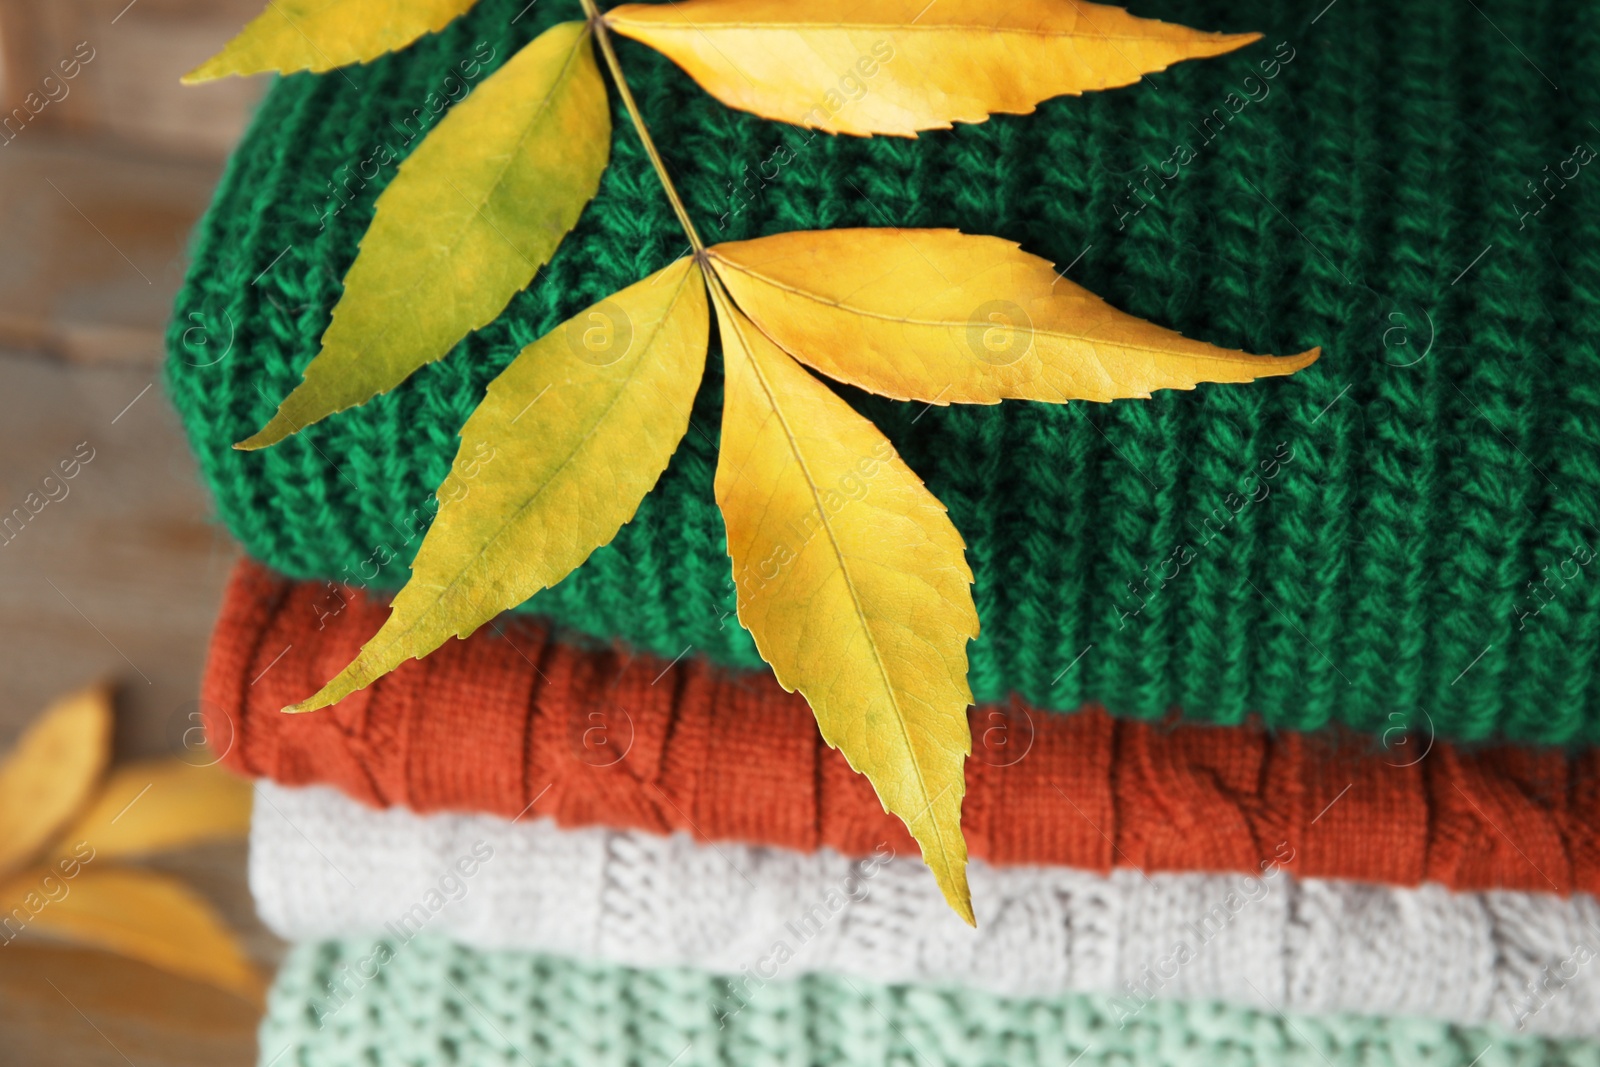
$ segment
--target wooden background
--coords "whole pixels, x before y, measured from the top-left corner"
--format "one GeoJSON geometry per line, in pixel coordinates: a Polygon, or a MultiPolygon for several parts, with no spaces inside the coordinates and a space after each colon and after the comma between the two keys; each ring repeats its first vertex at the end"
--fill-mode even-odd
{"type": "MultiPolygon", "coordinates": [[[[237,550],[217,523],[160,382],[161,339],[190,233],[266,81],[258,77],[184,89],[177,79],[223,45],[264,3],[255,0],[0,0],[0,233],[7,235],[0,263],[0,513],[9,512],[83,441],[95,451],[65,499],[50,503],[15,539],[0,545],[0,673],[9,694],[0,713],[0,748],[5,748],[52,697],[97,678],[112,678],[118,689],[117,758],[146,757],[180,749],[221,587],[237,550]],[[93,54],[70,81],[61,78],[61,62],[93,54]]],[[[20,938],[0,947],[0,1061],[44,1065],[242,1065],[254,1063],[257,1007],[127,960],[20,938]]],[[[277,961],[283,948],[255,922],[245,881],[243,843],[165,855],[156,866],[182,876],[221,908],[265,971],[277,961]]]]}

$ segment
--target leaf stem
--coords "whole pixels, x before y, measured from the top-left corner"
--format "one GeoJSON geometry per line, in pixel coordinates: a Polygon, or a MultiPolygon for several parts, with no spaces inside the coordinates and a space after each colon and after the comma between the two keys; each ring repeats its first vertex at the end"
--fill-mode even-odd
{"type": "Polygon", "coordinates": [[[594,0],[581,0],[582,6],[588,16],[615,84],[637,133],[671,204],[696,254],[704,253],[704,245],[671,178],[651,136],[622,70],[609,35],[609,30],[594,0]]]}

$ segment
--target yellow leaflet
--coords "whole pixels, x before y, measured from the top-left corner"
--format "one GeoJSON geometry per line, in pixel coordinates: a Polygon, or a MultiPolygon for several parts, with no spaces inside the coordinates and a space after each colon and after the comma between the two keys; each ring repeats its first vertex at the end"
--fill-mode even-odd
{"type": "Polygon", "coordinates": [[[114,952],[224,989],[250,1000],[259,1000],[263,987],[260,977],[223,921],[206,901],[174,878],[153,872],[116,867],[98,868],[91,863],[74,868],[71,878],[51,868],[28,869],[0,886],[0,912],[19,924],[26,915],[24,929],[114,952]]]}
{"type": "Polygon", "coordinates": [[[596,191],[609,157],[610,119],[606,94],[584,23],[572,22],[548,29],[452,109],[405,162],[377,201],[375,218],[363,239],[320,349],[297,386],[264,429],[236,447],[251,449],[268,446],[310,424],[397,386],[418,368],[447,354],[464,335],[492,321],[548,260],[596,191]]]}
{"type": "Polygon", "coordinates": [[[1192,389],[1199,382],[1238,382],[1290,374],[1317,360],[1320,348],[1282,359],[1217,348],[1117,311],[1098,297],[1058,275],[1050,263],[1000,239],[945,230],[858,229],[796,232],[715,246],[708,251],[716,271],[741,309],[787,352],[830,377],[890,397],[936,403],[993,403],[1009,398],[1054,401],[1147,397],[1155,389],[1192,389]]]}
{"type": "Polygon", "coordinates": [[[438,31],[473,6],[476,0],[268,0],[267,8],[215,56],[181,79],[190,85],[231,75],[249,75],[266,72],[325,71],[348,64],[366,62],[407,45],[424,34],[438,31]]]}
{"type": "Polygon", "coordinates": [[[1049,97],[1124,86],[1176,62],[1226,53],[1258,39],[1260,34],[1212,34],[1130,15],[1122,9],[1074,0],[809,0],[687,0],[674,4],[624,4],[605,15],[608,26],[665,54],[723,103],[769,118],[831,132],[914,136],[916,131],[948,127],[954,122],[982,122],[992,113],[1027,113],[1049,97]]]}
{"type": "Polygon", "coordinates": [[[963,541],[939,503],[878,430],[792,360],[716,294],[726,373],[722,442],[714,490],[726,523],[740,618],[786,691],[800,690],[814,711],[825,740],[871,780],[885,808],[907,823],[950,906],[973,923],[960,818],[964,758],[970,753],[966,643],[979,632],[963,541]]]}
{"type": "Polygon", "coordinates": [[[54,852],[64,855],[81,842],[94,849],[98,858],[141,854],[214,840],[241,837],[248,833],[251,807],[250,783],[214,767],[195,767],[173,758],[131,764],[114,769],[92,806],[60,834],[54,852]]]}
{"type": "Polygon", "coordinates": [[[32,858],[87,802],[108,761],[112,722],[111,696],[105,687],[95,686],[56,700],[19,740],[0,766],[0,877],[32,858]]]}
{"type": "Polygon", "coordinates": [[[311,711],[364,687],[409,658],[420,658],[453,636],[466,637],[489,619],[559,581],[614,537],[658,479],[688,427],[690,410],[704,368],[709,324],[702,272],[693,259],[685,258],[581,313],[525,349],[490,386],[484,400],[465,424],[455,466],[437,494],[442,505],[418,552],[409,583],[394,600],[389,619],[354,661],[316,695],[286,711],[311,711]]]}

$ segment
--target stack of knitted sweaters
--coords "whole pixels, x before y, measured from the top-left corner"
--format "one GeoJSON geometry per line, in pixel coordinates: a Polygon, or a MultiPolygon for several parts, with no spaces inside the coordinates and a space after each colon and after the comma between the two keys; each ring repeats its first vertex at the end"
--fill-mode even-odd
{"type": "Polygon", "coordinates": [[[234,574],[214,639],[204,692],[210,742],[258,782],[250,876],[262,917],[297,946],[278,975],[262,1032],[262,1064],[1013,1065],[1250,1063],[1600,1064],[1600,575],[1589,572],[1600,502],[1600,190],[1591,176],[1600,8],[1554,1],[1486,10],[1425,0],[1342,0],[1318,13],[1261,1],[1158,0],[1135,13],[1266,38],[1233,56],[1176,67],[1133,86],[907,140],[815,136],[723,108],[653,52],[619,43],[637,95],[688,206],[714,241],[833,226],[944,226],[1015,239],[1125,310],[1231,348],[1326,353],[1296,377],[1095,406],[925,407],[839,390],[875,421],[944,503],[966,542],[984,633],[970,647],[975,698],[964,810],[977,930],[946,908],[910,837],[763,667],[737,617],[723,529],[711,495],[722,386],[715,347],[685,441],[634,521],[568,579],[508,616],[316,714],[281,714],[333,676],[377,629],[428,524],[462,424],[490,381],[527,342],[682,252],[675,220],[625,122],[599,195],[551,263],[496,321],[394,391],[257,453],[229,447],[262,425],[313,355],[379,192],[464,78],[463,56],[486,73],[577,4],[485,0],[449,29],[370,65],[280,80],[236,155],[201,231],[170,339],[169,386],[226,523],[253,558],[234,574]]]}

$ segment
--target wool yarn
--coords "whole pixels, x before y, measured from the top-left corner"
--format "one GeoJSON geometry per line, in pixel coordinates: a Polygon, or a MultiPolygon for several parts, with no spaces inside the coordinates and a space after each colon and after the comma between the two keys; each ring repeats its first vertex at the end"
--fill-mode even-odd
{"type": "MultiPolygon", "coordinates": [[[[1127,89],[1048,101],[1034,112],[907,139],[827,137],[726,109],[655,52],[623,40],[620,57],[689,209],[713,242],[821,226],[947,226],[1014,239],[1122,309],[1220,345],[1277,353],[1324,345],[1323,361],[1293,378],[1108,404],[925,407],[840,391],[882,428],[942,502],[966,540],[984,632],[969,648],[976,698],[1068,710],[1096,700],[1118,715],[1158,719],[1175,707],[1210,721],[1312,729],[1337,721],[1371,732],[1430,721],[1442,738],[1600,742],[1600,582],[1591,563],[1600,498],[1600,187],[1589,167],[1600,8],[1582,3],[1513,4],[1492,13],[1432,0],[1343,0],[1324,14],[1270,0],[1147,0],[1137,13],[1215,30],[1262,30],[1262,42],[1225,57],[1181,64],[1127,89]]],[[[395,55],[321,76],[297,74],[278,81],[232,160],[198,236],[172,327],[167,380],[223,519],[250,554],[292,575],[399,587],[457,444],[456,433],[492,378],[525,345],[585,307],[678,257],[686,243],[618,105],[611,164],[598,196],[552,261],[498,320],[392,393],[260,453],[229,448],[262,425],[314,354],[379,193],[439,111],[544,28],[581,15],[577,0],[484,0],[462,20],[395,55]]],[[[686,438],[637,518],[572,576],[527,604],[562,624],[671,658],[688,648],[726,666],[758,667],[753,641],[737,623],[724,531],[711,494],[720,403],[720,356],[714,349],[686,438]]]]}
{"type": "Polygon", "coordinates": [[[1157,1000],[1124,1025],[1112,998],[1085,996],[1025,1000],[915,986],[889,986],[826,975],[772,982],[741,1001],[725,979],[683,969],[634,970],[518,952],[473,950],[424,935],[405,944],[351,939],[301,945],[290,952],[276,976],[261,1029],[260,1067],[294,1063],[298,1067],[480,1067],[533,1063],[546,1067],[671,1064],[675,1067],[992,1067],[1198,1067],[1413,1067],[1591,1067],[1600,1062],[1600,1044],[1552,1040],[1417,1020],[1352,1016],[1290,1017],[1270,1010],[1157,1000]]]}
{"type": "Polygon", "coordinates": [[[1426,1017],[1560,1035],[1600,1037],[1600,905],[1593,897],[1511,892],[1455,893],[1434,884],[1408,890],[1297,876],[1294,850],[1285,842],[1263,855],[1253,875],[1094,873],[1063,867],[992,867],[976,861],[969,871],[978,929],[953,917],[919,857],[883,843],[866,859],[853,861],[826,849],[808,853],[603,829],[563,830],[546,820],[370,810],[327,788],[289,789],[264,781],[257,788],[250,842],[251,885],[262,920],[291,941],[361,934],[406,939],[423,930],[484,948],[518,948],[642,967],[687,966],[764,981],[822,971],[878,981],[961,986],[1016,996],[1092,992],[1119,994],[1133,1013],[1153,999],[1213,999],[1303,1013],[1361,1012],[1426,1017]]]}
{"type": "MultiPolygon", "coordinates": [[[[330,784],[370,805],[547,817],[569,826],[598,825],[864,856],[885,840],[904,855],[915,851],[901,821],[885,813],[868,783],[821,741],[810,709],[767,675],[737,674],[711,667],[692,654],[674,663],[621,650],[567,645],[536,624],[513,622],[452,642],[320,713],[288,716],[279,711],[342,666],[380,622],[385,608],[369,596],[316,583],[294,583],[246,561],[232,575],[210,649],[203,690],[208,734],[234,771],[290,784],[330,784]]],[[[1600,751],[1465,750],[1421,735],[1381,747],[1364,738],[1267,733],[1256,727],[1162,726],[1113,719],[1097,708],[1054,716],[1013,705],[974,709],[962,823],[972,854],[993,863],[1251,872],[1280,840],[1294,847],[1301,875],[1412,885],[1427,881],[1458,888],[1600,893],[1600,751]]]]}

